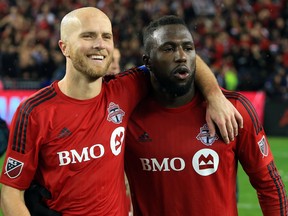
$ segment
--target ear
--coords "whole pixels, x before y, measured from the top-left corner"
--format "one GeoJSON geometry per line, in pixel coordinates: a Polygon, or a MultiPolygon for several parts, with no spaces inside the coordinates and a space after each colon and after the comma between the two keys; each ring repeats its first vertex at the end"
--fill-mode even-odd
{"type": "Polygon", "coordinates": [[[63,55],[67,57],[69,57],[69,47],[68,49],[66,43],[61,40],[59,40],[58,45],[59,46],[61,50],[63,55]]]}
{"type": "Polygon", "coordinates": [[[142,58],[143,62],[148,69],[150,65],[150,59],[149,55],[145,54],[142,56],[142,58]]]}

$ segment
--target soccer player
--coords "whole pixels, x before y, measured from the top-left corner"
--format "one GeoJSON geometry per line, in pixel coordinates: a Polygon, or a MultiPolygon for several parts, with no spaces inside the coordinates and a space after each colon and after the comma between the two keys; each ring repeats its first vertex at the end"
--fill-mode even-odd
{"type": "Polygon", "coordinates": [[[174,16],[165,16],[149,24],[144,33],[144,52],[143,59],[150,72],[152,91],[150,95],[140,103],[131,115],[127,130],[125,156],[125,169],[130,185],[134,212],[134,216],[145,215],[163,215],[168,216],[183,215],[220,216],[227,215],[232,216],[237,215],[237,209],[235,192],[237,165],[239,160],[249,178],[251,183],[257,192],[263,215],[268,216],[288,216],[288,210],[287,197],[283,183],[274,163],[272,154],[263,128],[251,103],[242,94],[223,90],[224,94],[234,105],[244,118],[244,128],[239,131],[239,135],[229,145],[225,145],[217,132],[214,136],[209,136],[209,129],[205,120],[205,111],[207,104],[195,83],[196,63],[196,56],[195,47],[192,36],[182,19],[174,16]]]}
{"type": "MultiPolygon", "coordinates": [[[[16,112],[12,121],[8,147],[0,182],[2,183],[1,207],[5,216],[13,216],[18,215],[25,216],[30,214],[24,202],[23,194],[33,180],[50,190],[52,198],[45,201],[48,207],[62,213],[62,215],[125,215],[124,154],[124,138],[129,117],[136,105],[147,93],[148,73],[144,73],[141,69],[137,68],[129,70],[109,79],[103,79],[111,62],[114,47],[111,23],[108,17],[101,11],[92,7],[85,7],[70,12],[61,20],[59,46],[66,59],[66,73],[64,78],[39,91],[21,103],[16,112]]],[[[199,84],[203,87],[203,91],[209,100],[211,117],[223,133],[223,137],[228,141],[237,133],[237,121],[242,125],[242,118],[237,110],[224,97],[215,83],[208,86],[207,82],[215,82],[209,71],[203,71],[204,77],[199,77],[199,84]],[[214,93],[218,97],[211,97],[214,93]],[[214,117],[219,113],[218,117],[214,117]]]]}

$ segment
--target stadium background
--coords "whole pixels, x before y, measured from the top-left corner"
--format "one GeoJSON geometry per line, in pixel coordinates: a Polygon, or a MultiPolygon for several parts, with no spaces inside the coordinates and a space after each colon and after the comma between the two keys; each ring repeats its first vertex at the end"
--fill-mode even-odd
{"type": "MultiPolygon", "coordinates": [[[[198,53],[212,69],[221,86],[230,90],[238,90],[249,96],[255,107],[266,129],[276,161],[287,189],[288,175],[287,161],[288,157],[288,0],[182,0],[176,1],[150,0],[144,1],[122,0],[49,0],[0,0],[0,116],[9,122],[18,104],[30,90],[34,91],[49,84],[54,80],[62,77],[65,70],[65,61],[57,45],[60,21],[64,14],[78,7],[85,6],[95,6],[104,11],[112,20],[115,45],[121,50],[121,70],[142,64],[141,58],[142,52],[141,32],[143,28],[151,20],[166,14],[176,14],[183,17],[188,25],[193,35],[196,47],[198,53]]],[[[247,179],[240,167],[239,172],[240,192],[239,209],[240,215],[250,216],[261,215],[255,193],[251,188],[247,179]]]]}

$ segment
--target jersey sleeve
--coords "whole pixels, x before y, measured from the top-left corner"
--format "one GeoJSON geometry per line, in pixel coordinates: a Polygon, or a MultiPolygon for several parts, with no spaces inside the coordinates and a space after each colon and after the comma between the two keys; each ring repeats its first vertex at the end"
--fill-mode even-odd
{"type": "Polygon", "coordinates": [[[257,192],[259,202],[264,215],[274,216],[278,215],[286,216],[288,211],[287,200],[287,195],[283,183],[273,160],[273,155],[266,135],[255,110],[251,102],[244,96],[240,94],[234,95],[229,95],[236,98],[235,106],[244,118],[244,127],[240,132],[237,138],[237,155],[242,166],[248,176],[251,183],[257,192]]]}
{"type": "Polygon", "coordinates": [[[249,173],[249,178],[252,185],[257,191],[258,199],[264,216],[277,216],[279,215],[284,216],[288,216],[288,210],[287,195],[284,187],[283,182],[273,160],[269,164],[257,172],[253,173],[249,173]]]}
{"type": "Polygon", "coordinates": [[[28,188],[34,176],[38,162],[38,150],[37,143],[39,140],[38,134],[40,134],[39,127],[34,119],[30,109],[29,103],[22,102],[17,109],[14,115],[13,119],[11,123],[9,139],[5,160],[4,160],[0,182],[6,185],[22,190],[28,188]]]}

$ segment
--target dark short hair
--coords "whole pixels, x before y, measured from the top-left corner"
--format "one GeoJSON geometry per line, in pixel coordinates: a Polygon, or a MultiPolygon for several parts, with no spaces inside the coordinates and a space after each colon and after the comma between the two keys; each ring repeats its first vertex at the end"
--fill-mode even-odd
{"type": "Polygon", "coordinates": [[[168,25],[179,24],[185,26],[188,30],[188,28],[183,19],[177,16],[173,15],[167,15],[151,22],[150,23],[144,30],[143,33],[143,41],[144,49],[146,53],[150,50],[150,46],[148,42],[149,40],[152,36],[154,31],[163,26],[168,25]]]}

